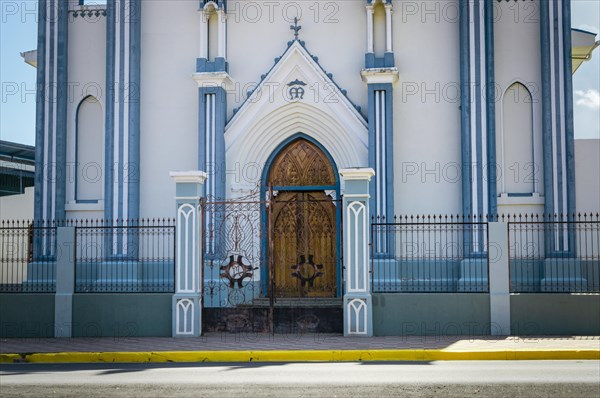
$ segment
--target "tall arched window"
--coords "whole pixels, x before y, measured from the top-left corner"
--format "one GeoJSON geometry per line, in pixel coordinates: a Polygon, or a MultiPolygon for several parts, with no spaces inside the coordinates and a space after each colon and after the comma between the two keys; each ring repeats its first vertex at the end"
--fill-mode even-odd
{"type": "Polygon", "coordinates": [[[533,100],[530,92],[523,84],[516,82],[505,91],[502,102],[502,139],[501,143],[502,154],[500,158],[502,162],[502,185],[498,191],[512,196],[527,196],[536,191],[536,186],[541,183],[540,179],[542,165],[536,163],[535,152],[535,145],[540,145],[534,140],[533,111],[533,100]]]}
{"type": "Polygon", "coordinates": [[[104,172],[104,144],[103,121],[102,110],[99,102],[94,96],[88,96],[81,101],[77,109],[76,120],[75,143],[75,200],[79,203],[96,203],[102,199],[103,194],[104,172]]]}

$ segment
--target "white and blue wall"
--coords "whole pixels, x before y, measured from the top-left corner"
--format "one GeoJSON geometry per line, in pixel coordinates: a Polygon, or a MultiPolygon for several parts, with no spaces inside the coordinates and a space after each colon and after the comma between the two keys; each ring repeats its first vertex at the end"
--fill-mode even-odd
{"type": "Polygon", "coordinates": [[[536,0],[521,2],[451,0],[426,4],[384,0],[310,4],[302,2],[188,1],[161,2],[124,0],[96,6],[42,0],[40,9],[38,66],[39,82],[44,88],[37,111],[37,148],[40,165],[36,177],[36,218],[99,218],[122,219],[171,216],[174,189],[167,173],[173,170],[207,169],[206,194],[231,198],[258,186],[264,163],[274,149],[292,134],[305,133],[316,139],[332,154],[338,168],[368,165],[377,171],[371,182],[371,212],[375,215],[447,213],[475,214],[529,212],[562,213],[575,211],[571,85],[569,1],[541,2],[536,0]],[[286,85],[297,77],[308,80],[305,100],[292,103],[286,99],[286,85]],[[299,15],[301,48],[290,52],[290,60],[282,64],[295,33],[289,27],[299,15]],[[79,164],[82,157],[99,164],[101,177],[92,166],[79,164]],[[58,95],[66,87],[72,96],[58,95]]]}

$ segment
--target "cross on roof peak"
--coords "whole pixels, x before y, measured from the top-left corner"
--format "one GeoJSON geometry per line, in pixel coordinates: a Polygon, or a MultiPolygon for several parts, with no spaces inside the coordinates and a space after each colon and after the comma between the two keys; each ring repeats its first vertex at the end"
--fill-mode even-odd
{"type": "Polygon", "coordinates": [[[294,19],[294,25],[290,25],[290,29],[294,31],[294,34],[295,40],[298,40],[299,32],[302,28],[302,26],[298,25],[298,19],[296,16],[294,19]]]}

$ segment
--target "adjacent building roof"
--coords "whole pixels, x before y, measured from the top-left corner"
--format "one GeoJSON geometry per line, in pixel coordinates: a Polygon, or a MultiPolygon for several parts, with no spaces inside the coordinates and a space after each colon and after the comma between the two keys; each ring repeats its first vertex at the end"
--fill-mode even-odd
{"type": "Polygon", "coordinates": [[[572,29],[572,64],[573,74],[579,68],[584,61],[591,59],[594,49],[600,46],[600,41],[596,41],[596,34],[592,32],[586,31],[579,29],[572,29]]]}
{"type": "Polygon", "coordinates": [[[34,166],[35,162],[35,147],[33,146],[1,140],[0,141],[0,160],[9,162],[14,163],[24,164],[34,166]]]}
{"type": "Polygon", "coordinates": [[[24,189],[34,185],[35,147],[27,145],[0,140],[0,197],[24,193],[24,189]]]}

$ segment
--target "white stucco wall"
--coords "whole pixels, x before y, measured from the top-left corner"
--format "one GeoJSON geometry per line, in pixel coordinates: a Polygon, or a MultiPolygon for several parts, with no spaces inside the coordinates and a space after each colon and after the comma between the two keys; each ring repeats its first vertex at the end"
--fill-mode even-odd
{"type": "Polygon", "coordinates": [[[600,139],[575,139],[575,146],[576,193],[576,209],[578,213],[587,213],[591,212],[595,214],[600,212],[600,139]]]}
{"type": "MultiPolygon", "coordinates": [[[[75,18],[69,13],[70,22],[69,26],[68,73],[68,78],[70,86],[67,104],[67,149],[66,202],[67,218],[73,219],[78,218],[104,218],[103,193],[104,195],[103,176],[98,180],[90,190],[94,192],[89,198],[93,196],[98,198],[98,203],[76,203],[75,180],[78,169],[75,164],[77,117],[77,109],[83,99],[89,96],[95,97],[98,101],[89,121],[93,123],[91,135],[101,134],[93,139],[88,148],[100,146],[99,150],[103,152],[104,140],[103,134],[104,126],[106,91],[106,16],[79,16],[75,18]]],[[[78,163],[98,162],[99,157],[88,158],[84,154],[83,158],[78,159],[78,163]]],[[[101,171],[104,176],[106,171],[102,155],[101,171]]],[[[88,178],[87,176],[77,175],[78,179],[88,178]]],[[[80,174],[85,168],[79,167],[80,174]]],[[[74,4],[71,8],[79,9],[74,4]]],[[[96,168],[92,166],[95,174],[96,168]]],[[[91,173],[92,169],[87,170],[91,173]]]]}
{"type": "Polygon", "coordinates": [[[403,5],[394,1],[393,28],[395,57],[400,79],[394,91],[394,133],[395,213],[400,214],[428,214],[432,213],[455,214],[461,211],[460,91],[459,36],[458,1],[443,1],[436,4],[432,2],[421,2],[403,5]]]}
{"type": "Polygon", "coordinates": [[[24,220],[33,220],[34,206],[34,187],[26,187],[24,194],[0,197],[0,220],[7,221],[17,220],[21,221],[24,220]]]}
{"type": "MultiPolygon", "coordinates": [[[[539,10],[539,0],[524,2],[495,2],[494,46],[495,52],[496,110],[496,152],[498,168],[502,173],[498,179],[498,192],[501,196],[498,200],[498,212],[502,214],[535,213],[543,213],[543,163],[541,96],[541,74],[539,10]],[[520,82],[531,94],[532,121],[521,120],[517,122],[506,118],[504,114],[505,108],[510,105],[514,108],[514,101],[507,100],[507,91],[515,82],[520,82]],[[505,135],[505,130],[526,124],[530,124],[533,131],[533,151],[527,162],[521,161],[527,157],[523,152],[523,145],[511,146],[510,138],[505,135]],[[518,193],[525,190],[523,185],[529,185],[529,181],[536,181],[533,197],[507,197],[507,193],[518,193]],[[517,157],[514,152],[521,152],[517,157]]],[[[520,116],[529,115],[529,112],[517,112],[520,116]]],[[[525,105],[521,99],[521,105],[525,105]]]]}
{"type": "Polygon", "coordinates": [[[173,217],[175,209],[174,197],[175,193],[175,185],[168,175],[171,170],[196,170],[198,166],[198,87],[191,77],[194,72],[199,48],[199,26],[198,1],[145,1],[142,6],[141,89],[140,166],[140,217],[173,217]]]}
{"type": "MultiPolygon", "coordinates": [[[[461,212],[460,80],[458,0],[447,0],[436,2],[403,2],[395,0],[392,21],[393,46],[400,78],[394,89],[394,170],[395,212],[399,214],[434,213],[457,213],[461,212]]],[[[141,193],[140,213],[142,217],[165,217],[173,215],[175,190],[169,172],[175,170],[193,170],[198,168],[198,87],[192,79],[200,49],[198,0],[173,0],[169,1],[144,1],[142,8],[141,79],[141,193]]],[[[227,51],[230,75],[235,85],[228,93],[228,119],[244,101],[247,94],[274,65],[274,58],[282,55],[293,36],[290,25],[294,16],[300,16],[300,36],[307,48],[340,87],[347,90],[347,97],[367,114],[367,87],[360,76],[367,44],[365,0],[299,2],[295,1],[265,2],[230,0],[228,4],[227,35],[227,51]]],[[[502,92],[517,80],[523,82],[533,97],[534,161],[541,168],[541,138],[539,28],[539,1],[495,3],[498,14],[495,26],[497,101],[496,114],[498,140],[502,140],[502,92]]],[[[253,150],[260,152],[256,158],[264,162],[276,145],[292,133],[278,128],[263,131],[251,130],[270,117],[284,114],[289,123],[316,137],[326,133],[308,131],[324,121],[306,122],[305,117],[314,117],[300,108],[289,110],[289,104],[276,104],[274,99],[265,108],[267,112],[247,128],[261,140],[246,138],[243,123],[227,138],[229,164],[246,160],[253,150]],[[254,147],[257,142],[268,143],[258,149],[254,147]],[[232,143],[233,136],[244,145],[232,143]]],[[[96,81],[103,88],[105,76],[105,16],[92,24],[81,18],[69,26],[69,80],[82,84],[96,81]]],[[[500,212],[537,211],[542,209],[543,197],[528,198],[500,198],[500,212]]],[[[331,152],[356,152],[355,159],[364,159],[364,148],[343,148],[359,141],[341,140],[341,148],[333,148],[331,152]]],[[[77,100],[77,95],[69,105],[69,135],[73,130],[77,100]]],[[[291,73],[282,73],[276,82],[285,85],[291,73]]],[[[306,103],[323,111],[327,105],[306,103]]]]}

